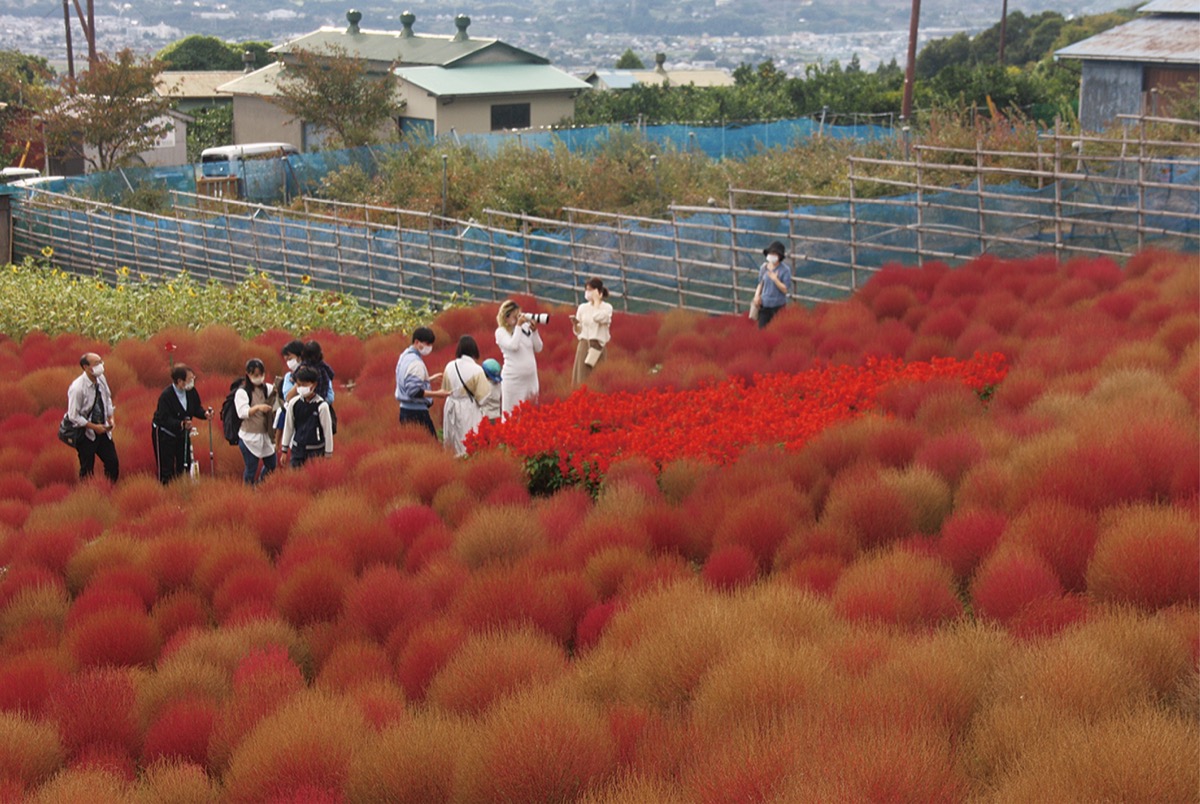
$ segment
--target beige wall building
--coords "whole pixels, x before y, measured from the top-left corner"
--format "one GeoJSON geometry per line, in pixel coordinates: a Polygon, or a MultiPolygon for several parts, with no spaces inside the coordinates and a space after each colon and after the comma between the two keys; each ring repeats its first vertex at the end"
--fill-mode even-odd
{"type": "Polygon", "coordinates": [[[324,133],[294,118],[274,102],[279,79],[299,50],[318,53],[336,50],[365,61],[372,72],[393,71],[398,79],[397,96],[404,106],[400,116],[381,133],[386,139],[396,136],[435,136],[453,131],[462,134],[543,127],[572,119],[575,99],[589,85],[550,65],[546,59],[495,39],[478,39],[468,36],[469,18],[460,14],[455,21],[457,32],[452,35],[417,34],[414,30],[415,16],[408,12],[401,16],[402,31],[373,31],[360,28],[361,15],[350,11],[346,29],[324,28],[272,49],[280,61],[219,86],[219,91],[233,96],[234,144],[268,141],[287,142],[304,151],[322,145],[324,133]]]}

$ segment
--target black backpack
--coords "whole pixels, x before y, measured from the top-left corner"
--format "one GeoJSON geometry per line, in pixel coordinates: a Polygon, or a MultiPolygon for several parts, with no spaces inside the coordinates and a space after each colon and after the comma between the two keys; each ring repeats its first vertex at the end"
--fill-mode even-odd
{"type": "Polygon", "coordinates": [[[239,431],[243,422],[238,416],[234,400],[236,392],[244,387],[244,378],[239,378],[231,384],[229,393],[223,402],[220,411],[224,437],[229,444],[235,446],[239,444],[239,431]]]}

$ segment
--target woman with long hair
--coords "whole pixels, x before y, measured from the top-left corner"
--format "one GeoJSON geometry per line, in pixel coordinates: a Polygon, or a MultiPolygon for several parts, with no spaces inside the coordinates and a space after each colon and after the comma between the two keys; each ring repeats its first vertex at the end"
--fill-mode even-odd
{"type": "Polygon", "coordinates": [[[577,387],[584,383],[592,371],[605,357],[607,345],[611,338],[610,328],[613,314],[613,306],[606,301],[610,293],[600,278],[590,278],[585,285],[585,302],[579,306],[577,312],[571,319],[578,342],[572,373],[572,386],[577,387]]]}
{"type": "Polygon", "coordinates": [[[540,389],[538,380],[536,354],[543,350],[543,341],[537,330],[536,322],[523,315],[517,302],[510,299],[502,303],[498,311],[495,338],[503,357],[502,376],[502,413],[506,418],[518,404],[528,400],[536,401],[540,389]]]}

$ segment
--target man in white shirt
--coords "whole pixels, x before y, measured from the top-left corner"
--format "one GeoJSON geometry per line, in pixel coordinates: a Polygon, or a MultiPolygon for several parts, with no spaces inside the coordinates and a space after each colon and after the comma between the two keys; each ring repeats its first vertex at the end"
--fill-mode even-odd
{"type": "Polygon", "coordinates": [[[86,353],[79,359],[83,373],[69,386],[67,415],[72,424],[84,429],[76,445],[80,467],[80,478],[87,478],[93,474],[95,457],[99,456],[103,464],[106,477],[113,482],[117,481],[119,474],[119,462],[112,435],[114,426],[112,394],[104,375],[104,365],[101,357],[94,353],[86,353]]]}

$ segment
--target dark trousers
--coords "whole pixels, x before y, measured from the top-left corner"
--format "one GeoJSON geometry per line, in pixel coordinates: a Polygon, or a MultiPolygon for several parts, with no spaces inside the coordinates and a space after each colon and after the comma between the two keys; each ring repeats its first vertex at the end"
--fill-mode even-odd
{"type": "Polygon", "coordinates": [[[411,410],[400,408],[399,413],[399,421],[401,425],[417,425],[426,428],[430,434],[436,441],[437,437],[436,429],[428,410],[411,410]]]}
{"type": "Polygon", "coordinates": [[[80,467],[80,479],[89,477],[93,474],[95,457],[99,456],[103,464],[106,477],[111,481],[116,482],[119,475],[119,462],[115,446],[110,435],[97,435],[94,441],[90,439],[84,433],[76,444],[80,467]]]}
{"type": "Polygon", "coordinates": [[[261,459],[255,456],[239,438],[239,449],[244,461],[244,470],[243,479],[246,484],[253,485],[260,480],[265,479],[276,467],[276,457],[274,453],[261,459]],[[258,477],[258,469],[261,460],[262,472],[258,477]]]}
{"type": "Polygon", "coordinates": [[[303,466],[309,460],[326,457],[326,453],[323,449],[310,451],[300,447],[293,447],[290,452],[290,467],[294,469],[303,466]]]}
{"type": "Polygon", "coordinates": [[[783,309],[785,305],[769,307],[764,306],[760,308],[759,315],[757,320],[758,328],[762,329],[770,322],[775,315],[783,309]]]}
{"type": "Polygon", "coordinates": [[[189,466],[187,444],[186,437],[181,434],[173,434],[157,426],[152,426],[152,437],[158,471],[158,476],[161,483],[166,484],[175,477],[187,473],[189,466]]]}

